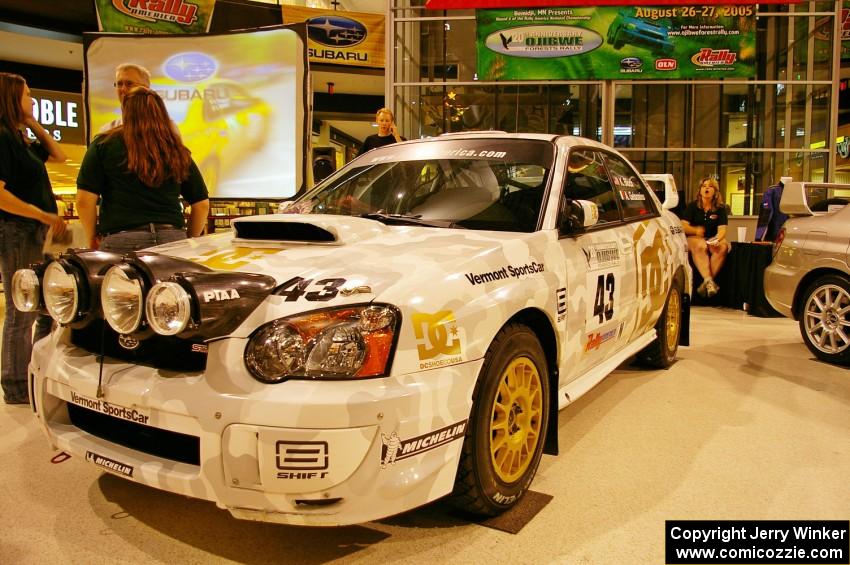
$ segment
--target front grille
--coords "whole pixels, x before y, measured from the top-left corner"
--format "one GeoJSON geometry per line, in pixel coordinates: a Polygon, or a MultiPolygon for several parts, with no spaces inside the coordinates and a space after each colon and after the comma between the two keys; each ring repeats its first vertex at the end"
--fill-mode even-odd
{"type": "Polygon", "coordinates": [[[193,341],[170,336],[154,335],[139,342],[138,348],[130,350],[119,345],[118,335],[103,319],[96,319],[84,328],[72,330],[71,340],[74,345],[96,355],[103,354],[108,357],[136,364],[162,369],[183,372],[205,371],[207,358],[206,347],[201,340],[193,341]]]}
{"type": "Polygon", "coordinates": [[[70,420],[76,427],[94,436],[119,445],[165,459],[193,465],[200,465],[200,442],[198,437],[160,429],[105,415],[67,402],[70,420]]]}

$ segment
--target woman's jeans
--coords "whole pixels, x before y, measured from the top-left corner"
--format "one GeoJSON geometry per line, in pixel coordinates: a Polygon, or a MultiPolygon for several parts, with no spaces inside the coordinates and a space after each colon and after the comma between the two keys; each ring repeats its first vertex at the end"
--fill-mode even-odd
{"type": "Polygon", "coordinates": [[[105,237],[100,241],[99,250],[106,251],[117,253],[125,253],[184,239],[188,236],[183,229],[172,228],[174,229],[157,229],[153,231],[139,229],[139,230],[124,231],[112,234],[105,237]]]}
{"type": "Polygon", "coordinates": [[[33,342],[49,333],[51,325],[50,316],[21,312],[15,308],[12,296],[12,278],[16,270],[44,260],[43,248],[46,225],[11,219],[0,219],[0,270],[5,298],[5,317],[0,355],[0,380],[6,401],[22,401],[28,399],[27,377],[33,342]],[[32,335],[32,324],[38,319],[35,338],[32,335]]]}

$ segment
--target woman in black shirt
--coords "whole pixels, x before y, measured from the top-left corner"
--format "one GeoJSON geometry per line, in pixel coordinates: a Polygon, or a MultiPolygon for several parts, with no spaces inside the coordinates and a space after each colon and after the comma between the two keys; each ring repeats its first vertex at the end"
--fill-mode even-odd
{"type": "Polygon", "coordinates": [[[697,288],[697,293],[703,296],[713,297],[720,290],[714,278],[720,270],[731,246],[726,239],[726,231],[728,220],[726,209],[722,202],[718,182],[712,178],[704,178],[700,183],[697,198],[686,207],[681,219],[693,262],[703,279],[703,283],[697,288]]]}
{"type": "MultiPolygon", "coordinates": [[[[0,270],[5,296],[5,320],[3,330],[0,376],[5,402],[9,404],[28,404],[27,372],[32,346],[31,327],[39,315],[17,311],[12,300],[11,282],[15,271],[42,259],[44,239],[48,227],[53,229],[54,237],[59,238],[66,232],[66,223],[57,213],[56,204],[44,162],[63,162],[67,159],[60,147],[33,116],[33,102],[26,81],[17,74],[0,73],[0,270]],[[25,132],[28,127],[38,141],[31,143],[25,132]]],[[[49,318],[43,317],[36,330],[35,339],[42,337],[50,330],[49,318]]]]}
{"type": "Polygon", "coordinates": [[[358,155],[361,155],[372,149],[407,140],[398,134],[398,130],[394,121],[394,116],[391,110],[387,108],[380,108],[376,114],[376,122],[378,126],[378,133],[368,136],[359,150],[358,155]]]}

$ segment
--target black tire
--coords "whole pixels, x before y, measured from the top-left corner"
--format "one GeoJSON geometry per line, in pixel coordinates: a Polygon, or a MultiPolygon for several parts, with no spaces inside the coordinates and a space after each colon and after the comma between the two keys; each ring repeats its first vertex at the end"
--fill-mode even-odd
{"type": "Polygon", "coordinates": [[[801,299],[799,322],[800,331],[805,343],[818,359],[831,363],[843,365],[850,365],[850,279],[842,275],[828,275],[815,280],[805,291],[801,299]]]}
{"type": "Polygon", "coordinates": [[[675,280],[669,292],[663,311],[655,327],[657,334],[656,339],[637,354],[637,360],[642,365],[655,368],[666,368],[672,365],[676,357],[680,337],[682,318],[682,295],[681,284],[675,280]]]}
{"type": "Polygon", "coordinates": [[[495,516],[514,506],[528,489],[536,473],[543,450],[549,415],[549,393],[548,371],[545,355],[537,337],[528,327],[511,323],[499,332],[487,352],[473,398],[473,407],[463,446],[451,504],[464,511],[483,516],[495,516]]]}

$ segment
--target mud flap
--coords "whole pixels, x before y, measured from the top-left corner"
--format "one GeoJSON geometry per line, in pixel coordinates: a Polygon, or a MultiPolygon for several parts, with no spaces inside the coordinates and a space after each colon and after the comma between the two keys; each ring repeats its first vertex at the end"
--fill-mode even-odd
{"type": "Polygon", "coordinates": [[[690,316],[691,305],[690,294],[683,294],[682,299],[681,324],[680,330],[679,345],[684,346],[689,346],[689,338],[690,316]]]}

